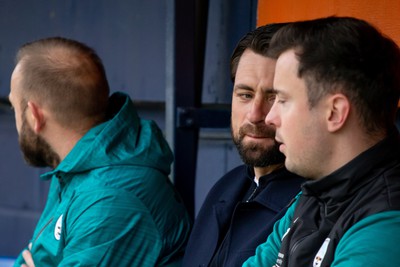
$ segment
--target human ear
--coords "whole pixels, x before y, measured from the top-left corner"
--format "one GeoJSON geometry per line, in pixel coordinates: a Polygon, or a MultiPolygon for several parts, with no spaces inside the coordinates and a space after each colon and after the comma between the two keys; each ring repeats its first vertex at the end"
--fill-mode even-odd
{"type": "Polygon", "coordinates": [[[35,132],[35,133],[39,133],[41,131],[45,124],[45,120],[44,115],[41,109],[38,105],[31,101],[28,101],[27,106],[28,104],[28,109],[30,113],[33,122],[33,126],[32,127],[35,132]]]}
{"type": "Polygon", "coordinates": [[[350,103],[348,99],[345,95],[341,94],[335,94],[331,96],[330,96],[328,100],[328,109],[329,107],[327,119],[328,127],[328,131],[333,132],[335,132],[339,130],[343,127],[346,122],[349,115],[350,109],[350,103]]]}

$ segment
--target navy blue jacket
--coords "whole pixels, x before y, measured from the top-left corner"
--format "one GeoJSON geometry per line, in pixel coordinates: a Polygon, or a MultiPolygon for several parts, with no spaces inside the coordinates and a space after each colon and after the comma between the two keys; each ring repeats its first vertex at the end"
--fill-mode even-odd
{"type": "Polygon", "coordinates": [[[243,201],[251,188],[255,186],[252,168],[242,165],[232,170],[222,177],[213,187],[208,194],[197,216],[186,250],[183,262],[183,267],[209,266],[219,243],[226,237],[227,250],[225,262],[220,266],[241,266],[244,261],[254,254],[258,245],[265,242],[268,236],[272,231],[274,223],[285,214],[287,206],[300,191],[300,184],[305,181],[298,176],[289,172],[283,168],[261,178],[265,187],[257,194],[255,198],[248,202],[243,201]],[[229,228],[228,237],[224,236],[229,228]]]}

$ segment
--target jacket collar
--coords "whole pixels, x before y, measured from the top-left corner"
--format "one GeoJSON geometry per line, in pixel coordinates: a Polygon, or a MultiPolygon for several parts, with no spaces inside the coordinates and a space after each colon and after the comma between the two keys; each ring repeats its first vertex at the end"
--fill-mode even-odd
{"type": "MultiPolygon", "coordinates": [[[[225,188],[227,189],[223,192],[214,206],[214,210],[218,219],[223,221],[228,220],[237,204],[245,198],[246,194],[249,195],[256,187],[254,180],[254,172],[252,167],[248,166],[242,168],[240,173],[230,179],[230,185],[225,188]]],[[[283,181],[290,176],[296,176],[293,174],[288,172],[285,168],[281,168],[267,175],[260,177],[259,184],[261,190],[253,200],[263,206],[271,209],[277,211],[281,208],[279,204],[274,205],[274,199],[279,199],[276,195],[280,194],[279,190],[264,190],[274,181],[283,181]]]]}
{"type": "Polygon", "coordinates": [[[317,197],[327,203],[337,203],[347,196],[352,194],[369,181],[376,178],[387,166],[396,163],[400,157],[400,138],[399,134],[396,130],[387,137],[365,151],[342,167],[331,174],[320,179],[311,181],[304,183],[302,188],[303,194],[317,197]]]}

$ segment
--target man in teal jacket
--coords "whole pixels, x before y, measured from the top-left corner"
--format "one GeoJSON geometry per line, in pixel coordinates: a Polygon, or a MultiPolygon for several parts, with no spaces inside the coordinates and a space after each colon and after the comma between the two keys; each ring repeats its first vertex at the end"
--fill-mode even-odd
{"type": "Polygon", "coordinates": [[[276,139],[280,144],[280,151],[286,155],[285,165],[289,171],[310,179],[302,185],[302,192],[283,218],[274,226],[274,230],[266,242],[257,248],[256,255],[245,262],[243,266],[306,267],[351,267],[400,266],[400,248],[398,244],[400,233],[400,136],[395,126],[395,121],[400,92],[400,49],[394,42],[365,21],[347,17],[330,17],[308,21],[296,22],[283,27],[272,38],[269,51],[271,56],[277,59],[273,84],[276,95],[275,102],[266,118],[266,123],[276,126],[276,139]]]}
{"type": "Polygon", "coordinates": [[[109,98],[109,89],[103,65],[94,51],[85,45],[75,41],[57,37],[44,39],[27,44],[19,50],[11,82],[10,101],[15,111],[16,123],[21,149],[27,162],[35,166],[50,166],[53,170],[41,176],[43,180],[51,180],[47,203],[35,230],[30,244],[15,261],[16,266],[179,266],[190,230],[191,223],[188,214],[168,178],[173,157],[169,147],[155,123],[139,118],[129,97],[122,93],[115,93],[109,98]]]}

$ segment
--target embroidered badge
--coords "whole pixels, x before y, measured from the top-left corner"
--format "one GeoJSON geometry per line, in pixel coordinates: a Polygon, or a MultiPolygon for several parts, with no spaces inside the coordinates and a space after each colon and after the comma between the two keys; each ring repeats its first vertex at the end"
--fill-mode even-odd
{"type": "Polygon", "coordinates": [[[62,221],[63,215],[61,215],[58,219],[55,226],[54,232],[54,236],[56,240],[60,240],[61,236],[62,225],[62,221]]]}
{"type": "Polygon", "coordinates": [[[313,266],[314,267],[320,267],[323,260],[327,251],[328,245],[329,247],[330,239],[331,238],[326,238],[324,242],[320,248],[317,254],[314,259],[313,266]]]}

